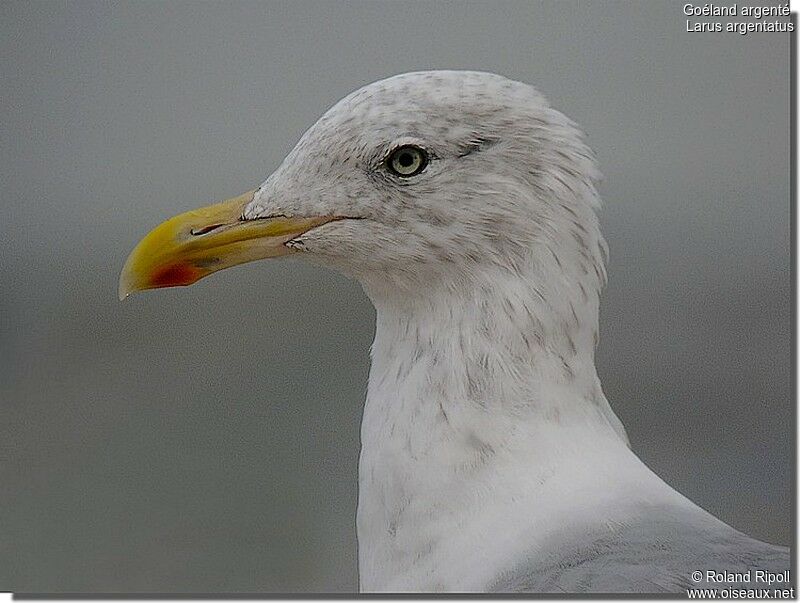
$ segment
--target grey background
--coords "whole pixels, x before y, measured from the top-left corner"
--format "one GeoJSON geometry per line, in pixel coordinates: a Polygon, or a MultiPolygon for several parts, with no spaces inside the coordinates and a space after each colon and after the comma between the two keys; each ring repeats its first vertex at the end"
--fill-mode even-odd
{"type": "Polygon", "coordinates": [[[560,109],[582,124],[606,174],[602,220],[611,251],[610,280],[604,297],[598,365],[607,395],[625,424],[637,453],[669,483],[732,525],[758,538],[788,545],[792,532],[791,494],[793,421],[790,359],[788,37],[784,34],[689,34],[680,2],[424,3],[406,2],[122,3],[4,2],[0,4],[1,134],[0,189],[0,586],[25,591],[345,591],[357,588],[355,513],[359,425],[374,313],[356,282],[295,260],[252,264],[221,273],[190,288],[152,292],[118,303],[116,278],[128,252],[148,229],[170,215],[259,185],[324,109],[356,87],[396,73],[432,67],[491,70],[536,85],[560,109]]]}

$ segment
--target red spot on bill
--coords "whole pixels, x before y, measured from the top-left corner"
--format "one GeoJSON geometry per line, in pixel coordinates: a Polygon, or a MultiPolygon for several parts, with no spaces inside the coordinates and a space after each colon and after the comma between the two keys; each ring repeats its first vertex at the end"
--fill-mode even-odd
{"type": "Polygon", "coordinates": [[[151,285],[155,288],[188,285],[194,283],[202,277],[205,272],[191,265],[185,264],[174,264],[159,269],[155,271],[151,279],[151,285]]]}

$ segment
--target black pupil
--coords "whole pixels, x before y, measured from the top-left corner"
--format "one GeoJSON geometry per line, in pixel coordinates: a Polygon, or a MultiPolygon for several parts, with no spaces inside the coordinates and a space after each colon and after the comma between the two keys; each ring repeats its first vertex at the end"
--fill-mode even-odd
{"type": "Polygon", "coordinates": [[[404,168],[410,167],[414,162],[414,158],[412,154],[408,152],[404,152],[399,155],[398,162],[404,168]]]}

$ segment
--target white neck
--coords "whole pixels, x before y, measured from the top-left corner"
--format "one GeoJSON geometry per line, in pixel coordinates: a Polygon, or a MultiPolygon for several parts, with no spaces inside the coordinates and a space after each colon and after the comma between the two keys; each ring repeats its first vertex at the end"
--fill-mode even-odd
{"type": "Polygon", "coordinates": [[[363,591],[481,589],[516,549],[536,546],[532,528],[542,539],[555,514],[566,512],[565,500],[572,498],[567,482],[579,474],[587,474],[582,483],[593,483],[602,477],[613,482],[608,467],[593,467],[593,458],[620,457],[614,466],[637,465],[628,475],[651,475],[629,450],[623,430],[602,393],[593,362],[598,297],[565,290],[571,279],[543,279],[542,266],[531,266],[526,275],[498,270],[474,280],[470,292],[439,286],[399,303],[396,297],[365,286],[377,308],[377,324],[362,431],[358,525],[360,580],[363,591]],[[486,550],[499,536],[503,552],[486,550]],[[560,299],[564,302],[552,308],[546,299],[560,299]],[[514,525],[514,534],[502,532],[502,526],[514,525]]]}

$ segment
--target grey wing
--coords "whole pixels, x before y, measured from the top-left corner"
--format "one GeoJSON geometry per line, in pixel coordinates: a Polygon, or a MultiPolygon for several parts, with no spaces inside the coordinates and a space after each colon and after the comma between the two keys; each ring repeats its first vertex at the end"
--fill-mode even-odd
{"type": "Polygon", "coordinates": [[[788,588],[792,585],[778,579],[789,577],[790,560],[788,548],[766,544],[751,538],[718,521],[700,517],[682,518],[679,514],[653,512],[629,524],[596,530],[591,537],[582,539],[572,536],[554,542],[548,555],[536,559],[532,556],[498,578],[490,589],[495,592],[582,593],[683,593],[692,588],[788,588]],[[758,579],[757,570],[780,574],[772,585],[758,579]],[[740,574],[729,581],[721,580],[720,571],[740,574]],[[697,581],[693,572],[701,572],[701,580],[697,581]],[[718,572],[709,577],[707,571],[718,572]]]}

